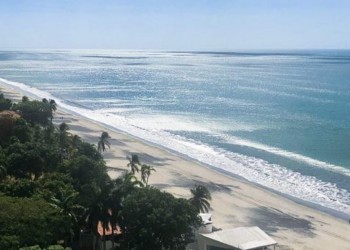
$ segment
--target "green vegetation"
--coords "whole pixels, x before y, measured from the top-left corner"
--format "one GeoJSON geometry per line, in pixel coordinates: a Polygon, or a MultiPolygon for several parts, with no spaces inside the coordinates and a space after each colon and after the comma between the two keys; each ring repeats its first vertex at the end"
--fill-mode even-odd
{"type": "Polygon", "coordinates": [[[21,116],[27,121],[32,123],[33,124],[38,124],[44,126],[50,125],[48,124],[53,116],[53,114],[50,105],[47,103],[35,100],[33,101],[29,101],[21,102],[17,104],[13,105],[13,110],[18,111],[21,116]]]}
{"type": "Polygon", "coordinates": [[[106,132],[102,132],[101,137],[100,137],[98,142],[98,146],[97,148],[100,153],[105,151],[106,150],[106,146],[108,146],[108,148],[110,148],[110,144],[108,140],[110,137],[108,133],[106,132]]]}
{"type": "Polygon", "coordinates": [[[28,245],[28,246],[35,245],[47,246],[55,243],[61,239],[66,238],[71,226],[71,223],[67,216],[56,209],[52,209],[49,203],[40,198],[23,198],[6,196],[0,195],[0,235],[8,237],[12,237],[12,242],[16,245],[23,246],[28,245]]]}
{"type": "Polygon", "coordinates": [[[0,111],[7,110],[8,110],[12,107],[12,103],[10,99],[4,98],[4,96],[1,92],[0,94],[0,111]]]}
{"type": "Polygon", "coordinates": [[[130,169],[131,173],[134,174],[137,172],[139,172],[139,167],[141,164],[137,155],[136,154],[132,154],[132,155],[127,157],[127,158],[129,161],[130,162],[126,165],[131,168],[130,169]]]}
{"type": "Polygon", "coordinates": [[[141,163],[137,155],[131,154],[128,166],[131,170],[117,180],[111,180],[107,173],[107,168],[101,154],[109,145],[107,132],[102,133],[97,146],[84,142],[76,135],[70,134],[68,125],[63,123],[55,127],[52,122],[53,114],[57,108],[53,100],[32,101],[24,96],[21,102],[14,104],[0,93],[0,250],[28,249],[63,249],[68,248],[79,249],[81,232],[89,232],[105,243],[109,229],[121,231],[114,239],[118,249],[183,249],[194,237],[193,229],[199,226],[200,220],[195,206],[192,206],[190,201],[176,198],[170,194],[151,187],[147,184],[151,174],[155,171],[153,167],[141,163]],[[134,174],[140,171],[141,182],[134,174]],[[102,235],[97,225],[102,225],[102,235]]]}
{"type": "Polygon", "coordinates": [[[192,195],[192,196],[189,200],[191,204],[195,207],[198,213],[201,212],[208,212],[210,208],[210,204],[209,202],[211,199],[211,195],[207,188],[204,186],[200,185],[196,185],[190,190],[192,195]]]}
{"type": "Polygon", "coordinates": [[[201,220],[197,217],[197,213],[186,199],[175,199],[171,194],[163,192],[153,188],[145,188],[143,189],[136,189],[128,195],[124,202],[124,208],[121,213],[123,220],[122,227],[124,231],[124,236],[127,243],[127,249],[185,249],[186,245],[193,241],[193,226],[199,226],[201,220]]]}
{"type": "Polygon", "coordinates": [[[141,179],[143,183],[145,183],[146,187],[148,184],[148,180],[151,174],[151,173],[156,171],[152,166],[144,164],[142,164],[141,169],[141,179]]]}

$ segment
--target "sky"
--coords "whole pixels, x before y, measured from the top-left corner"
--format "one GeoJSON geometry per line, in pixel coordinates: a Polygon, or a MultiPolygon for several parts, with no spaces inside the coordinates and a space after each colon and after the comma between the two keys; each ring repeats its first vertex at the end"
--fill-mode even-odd
{"type": "Polygon", "coordinates": [[[0,0],[0,49],[138,49],[161,50],[217,50],[222,51],[272,49],[350,49],[350,0],[344,0],[0,0]]]}

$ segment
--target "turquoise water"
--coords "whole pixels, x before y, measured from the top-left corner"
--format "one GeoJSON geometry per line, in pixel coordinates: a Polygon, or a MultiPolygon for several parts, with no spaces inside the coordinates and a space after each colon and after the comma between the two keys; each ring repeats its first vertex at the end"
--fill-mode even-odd
{"type": "Polygon", "coordinates": [[[273,51],[241,53],[219,52],[99,51],[1,51],[0,56],[0,76],[4,81],[42,97],[53,96],[64,108],[104,123],[161,146],[165,147],[222,170],[283,193],[345,213],[350,214],[350,51],[273,51]]]}

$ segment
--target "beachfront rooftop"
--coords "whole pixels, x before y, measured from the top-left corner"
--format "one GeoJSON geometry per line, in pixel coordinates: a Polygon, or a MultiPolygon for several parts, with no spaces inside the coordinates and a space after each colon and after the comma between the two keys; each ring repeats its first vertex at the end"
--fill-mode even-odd
{"type": "Polygon", "coordinates": [[[266,247],[276,246],[277,242],[270,237],[263,231],[258,227],[237,227],[239,228],[228,229],[214,232],[206,234],[199,234],[198,242],[199,244],[199,249],[240,249],[244,250],[257,249],[263,249],[266,247]]]}

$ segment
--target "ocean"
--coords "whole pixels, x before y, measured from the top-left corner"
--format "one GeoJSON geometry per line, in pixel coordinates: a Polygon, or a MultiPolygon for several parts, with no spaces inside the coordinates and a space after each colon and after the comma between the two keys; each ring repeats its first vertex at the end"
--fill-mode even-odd
{"type": "Polygon", "coordinates": [[[350,216],[350,51],[333,50],[323,51],[259,51],[241,52],[155,51],[79,50],[68,51],[36,50],[32,51],[0,51],[0,84],[8,84],[41,98],[54,98],[63,109],[89,118],[200,162],[220,171],[240,177],[274,191],[318,207],[345,214],[350,216]]]}

